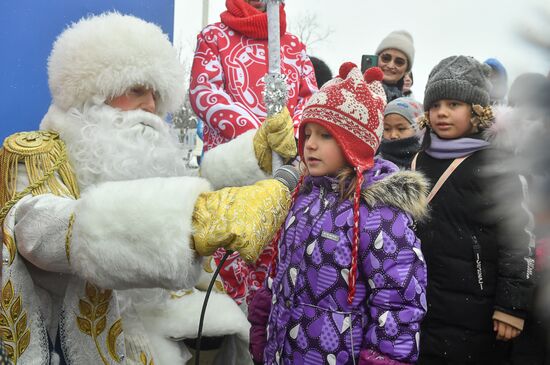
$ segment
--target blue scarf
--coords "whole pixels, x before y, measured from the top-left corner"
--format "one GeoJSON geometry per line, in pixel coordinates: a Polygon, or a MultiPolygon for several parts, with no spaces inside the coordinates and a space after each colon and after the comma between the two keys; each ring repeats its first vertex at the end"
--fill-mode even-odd
{"type": "Polygon", "coordinates": [[[463,157],[477,151],[490,147],[490,143],[482,139],[465,137],[454,139],[442,139],[432,132],[430,134],[431,141],[429,147],[424,151],[430,156],[437,159],[453,159],[463,157]]]}

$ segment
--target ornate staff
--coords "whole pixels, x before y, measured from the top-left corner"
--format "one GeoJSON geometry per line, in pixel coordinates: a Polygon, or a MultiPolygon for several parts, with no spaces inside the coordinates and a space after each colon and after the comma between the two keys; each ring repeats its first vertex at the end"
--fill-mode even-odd
{"type": "MultiPolygon", "coordinates": [[[[265,84],[264,97],[267,113],[267,117],[277,114],[287,105],[288,95],[287,85],[285,81],[285,76],[281,74],[280,47],[280,18],[279,9],[280,5],[285,0],[262,0],[267,6],[268,32],[268,72],[264,78],[265,84]]],[[[273,168],[272,171],[283,165],[283,159],[273,151],[272,164],[273,168]]]]}
{"type": "MultiPolygon", "coordinates": [[[[268,72],[264,77],[265,84],[264,99],[267,111],[267,117],[274,115],[281,111],[287,105],[287,87],[284,76],[280,71],[280,29],[279,6],[285,0],[262,0],[267,6],[268,30],[268,72]]],[[[217,267],[214,273],[206,293],[201,312],[196,343],[195,361],[195,365],[200,365],[200,359],[202,332],[205,314],[209,297],[217,276],[225,261],[232,251],[227,250],[217,267]]],[[[283,165],[283,159],[276,153],[272,151],[272,173],[283,165]]]]}

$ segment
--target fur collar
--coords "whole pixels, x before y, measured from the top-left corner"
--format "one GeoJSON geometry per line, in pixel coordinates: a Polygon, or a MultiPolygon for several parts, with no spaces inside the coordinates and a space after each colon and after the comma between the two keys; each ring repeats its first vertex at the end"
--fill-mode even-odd
{"type": "Polygon", "coordinates": [[[502,105],[494,107],[495,120],[491,126],[483,131],[483,138],[491,143],[495,148],[511,152],[515,154],[526,150],[530,145],[543,130],[543,123],[535,117],[528,110],[521,108],[514,108],[502,105]]]}
{"type": "Polygon", "coordinates": [[[362,190],[361,194],[363,199],[370,208],[378,204],[383,204],[399,208],[411,215],[414,220],[421,220],[427,216],[427,196],[429,192],[429,186],[427,180],[421,173],[412,171],[400,171],[374,183],[362,190]]]}

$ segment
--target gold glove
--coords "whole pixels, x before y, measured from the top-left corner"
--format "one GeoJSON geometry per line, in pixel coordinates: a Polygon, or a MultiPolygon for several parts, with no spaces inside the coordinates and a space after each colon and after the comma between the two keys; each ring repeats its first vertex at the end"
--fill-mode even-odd
{"type": "Polygon", "coordinates": [[[218,248],[222,247],[239,252],[241,257],[250,264],[257,260],[265,245],[269,243],[287,216],[291,200],[290,190],[282,183],[274,179],[267,179],[250,186],[225,188],[217,191],[203,193],[198,197],[195,207],[192,220],[193,224],[195,249],[201,256],[208,256],[215,252],[218,248]]]}
{"type": "Polygon", "coordinates": [[[287,108],[285,106],[282,111],[277,114],[267,118],[259,128],[254,136],[253,142],[255,154],[261,169],[267,173],[272,173],[272,151],[277,153],[286,161],[296,156],[297,150],[292,119],[287,108]]]}

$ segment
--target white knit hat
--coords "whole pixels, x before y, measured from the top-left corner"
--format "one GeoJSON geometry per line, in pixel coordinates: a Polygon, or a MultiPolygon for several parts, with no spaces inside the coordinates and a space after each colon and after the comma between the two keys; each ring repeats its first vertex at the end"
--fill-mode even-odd
{"type": "Polygon", "coordinates": [[[415,52],[413,40],[412,35],[408,32],[404,30],[398,30],[390,33],[384,38],[377,48],[375,54],[380,55],[385,49],[396,49],[404,53],[408,60],[408,66],[407,71],[410,71],[414,62],[414,58],[415,52]]]}
{"type": "Polygon", "coordinates": [[[49,85],[53,100],[53,104],[65,111],[72,107],[80,108],[88,101],[95,97],[107,99],[121,95],[132,86],[141,85],[154,89],[158,95],[157,104],[157,114],[163,116],[168,112],[174,112],[183,102],[185,94],[184,84],[185,78],[183,68],[178,59],[177,53],[167,37],[158,26],[133,16],[111,12],[82,19],[68,27],[56,40],[48,60],[49,85]]]}

